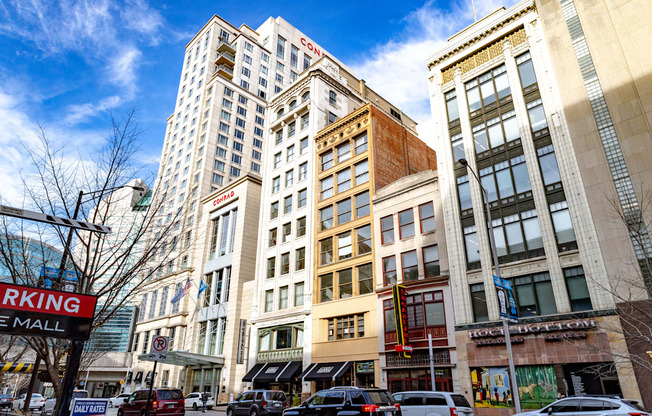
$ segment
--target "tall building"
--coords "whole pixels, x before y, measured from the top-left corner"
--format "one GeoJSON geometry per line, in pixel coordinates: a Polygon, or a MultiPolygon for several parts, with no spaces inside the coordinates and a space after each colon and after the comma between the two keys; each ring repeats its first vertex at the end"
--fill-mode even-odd
{"type": "MultiPolygon", "coordinates": [[[[314,366],[313,311],[315,258],[319,255],[315,248],[317,190],[313,181],[318,170],[315,139],[322,131],[370,102],[377,106],[376,113],[388,114],[387,118],[401,118],[401,112],[369,88],[345,67],[329,57],[323,57],[298,78],[296,82],[272,100],[268,108],[267,140],[265,149],[267,161],[264,166],[261,214],[255,299],[252,311],[249,356],[250,372],[243,378],[243,387],[280,388],[293,394],[303,394],[305,398],[316,387],[307,378],[301,376],[302,371],[314,366]]],[[[414,131],[417,125],[403,114],[403,122],[409,131],[414,131]]]]}
{"type": "MultiPolygon", "coordinates": [[[[237,371],[216,375],[223,362],[209,345],[199,352],[197,339],[218,330],[219,325],[239,327],[239,322],[229,320],[228,316],[196,315],[194,309],[203,309],[194,301],[203,275],[199,270],[211,261],[205,257],[204,243],[212,231],[203,217],[202,198],[219,191],[245,176],[261,177],[268,102],[294,82],[314,61],[329,55],[323,48],[281,18],[270,18],[255,30],[244,24],[237,28],[218,16],[214,16],[187,45],[174,112],[168,119],[160,166],[153,200],[157,207],[161,204],[159,226],[172,228],[165,235],[159,258],[168,257],[167,263],[156,269],[151,280],[142,289],[136,303],[140,305],[140,314],[132,346],[135,356],[148,352],[150,338],[156,334],[174,336],[176,348],[185,348],[199,355],[162,363],[155,378],[159,385],[164,375],[167,385],[184,385],[193,390],[224,387],[220,394],[228,395],[242,390],[232,377],[242,377],[237,371]],[[173,305],[168,305],[179,287],[184,288],[189,280],[187,295],[173,305]],[[206,325],[195,325],[198,318],[206,325]],[[209,377],[208,370],[215,370],[209,377]]],[[[146,365],[138,360],[129,384],[135,388],[145,386],[148,381],[146,365]]],[[[254,239],[247,244],[256,244],[254,239]]]]}
{"type": "MultiPolygon", "coordinates": [[[[652,162],[649,149],[638,145],[650,137],[649,123],[644,123],[650,88],[631,74],[644,74],[645,61],[634,52],[640,46],[627,30],[643,35],[651,30],[635,5],[650,8],[641,2],[615,6],[581,0],[528,1],[495,12],[451,37],[447,45],[428,60],[432,112],[438,133],[435,139],[450,269],[450,283],[454,296],[458,364],[462,391],[476,403],[478,414],[498,414],[486,407],[510,407],[517,390],[524,408],[541,408],[560,394],[622,393],[627,398],[641,399],[631,361],[621,357],[629,351],[616,309],[620,287],[613,287],[618,272],[637,267],[635,255],[649,244],[644,236],[641,247],[630,240],[625,226],[609,216],[609,194],[628,213],[643,194],[634,190],[636,181],[648,189],[652,162]],[[487,191],[501,275],[514,287],[519,323],[511,327],[517,386],[511,386],[491,267],[492,263],[481,185],[487,191]]],[[[644,288],[634,291],[634,300],[647,298],[644,288]]]]}
{"type": "Polygon", "coordinates": [[[378,320],[378,345],[381,380],[380,387],[386,388],[392,393],[414,390],[432,390],[428,336],[432,338],[435,387],[437,391],[461,391],[459,380],[455,342],[454,302],[448,282],[449,267],[438,179],[435,171],[429,170],[404,177],[377,190],[372,200],[374,221],[374,249],[378,320]],[[395,307],[392,288],[397,284],[405,286],[407,319],[403,327],[408,338],[406,342],[414,348],[410,359],[397,352],[398,330],[395,315],[395,307]]]}

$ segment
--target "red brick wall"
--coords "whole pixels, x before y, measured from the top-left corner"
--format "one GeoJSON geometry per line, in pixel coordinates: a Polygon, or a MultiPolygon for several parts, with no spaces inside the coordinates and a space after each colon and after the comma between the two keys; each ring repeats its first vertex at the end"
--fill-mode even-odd
{"type": "Polygon", "coordinates": [[[374,156],[374,189],[379,189],[405,176],[428,170],[436,170],[436,153],[417,137],[409,132],[395,119],[388,116],[377,108],[370,105],[372,138],[372,148],[374,156]]]}

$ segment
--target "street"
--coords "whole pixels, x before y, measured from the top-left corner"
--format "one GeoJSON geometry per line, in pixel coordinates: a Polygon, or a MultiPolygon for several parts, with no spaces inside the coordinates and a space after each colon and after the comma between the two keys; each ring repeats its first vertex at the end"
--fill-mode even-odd
{"type": "MultiPolygon", "coordinates": [[[[226,412],[226,407],[224,406],[211,410],[207,410],[204,414],[201,410],[195,411],[189,408],[186,409],[186,416],[202,416],[200,415],[209,416],[225,416],[226,412]]],[[[112,407],[107,410],[106,416],[117,416],[117,412],[118,408],[116,407],[112,407]]]]}

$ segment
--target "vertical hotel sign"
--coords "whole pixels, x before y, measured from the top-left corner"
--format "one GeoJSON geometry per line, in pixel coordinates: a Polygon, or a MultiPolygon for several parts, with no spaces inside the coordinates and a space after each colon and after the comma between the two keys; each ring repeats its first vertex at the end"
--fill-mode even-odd
{"type": "Polygon", "coordinates": [[[401,285],[395,285],[393,288],[393,300],[397,334],[397,345],[396,350],[401,352],[405,358],[411,358],[412,348],[409,344],[409,339],[407,331],[407,317],[406,296],[405,287],[401,285]]]}

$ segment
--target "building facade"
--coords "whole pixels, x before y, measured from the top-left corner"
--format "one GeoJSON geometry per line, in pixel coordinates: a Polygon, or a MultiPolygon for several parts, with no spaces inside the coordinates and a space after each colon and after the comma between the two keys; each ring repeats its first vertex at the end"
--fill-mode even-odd
{"type": "Polygon", "coordinates": [[[378,345],[381,382],[380,386],[393,393],[412,390],[432,390],[428,336],[432,338],[436,391],[460,391],[455,342],[454,303],[448,283],[448,259],[441,203],[436,172],[429,170],[404,177],[376,191],[372,201],[374,214],[374,235],[378,236],[374,241],[376,288],[377,297],[378,345]],[[397,284],[405,286],[406,292],[407,321],[406,327],[409,344],[414,348],[411,359],[406,358],[396,351],[397,333],[392,287],[397,284]]]}
{"type": "Polygon", "coordinates": [[[391,112],[371,104],[366,104],[320,131],[315,137],[315,200],[313,245],[319,250],[313,253],[312,362],[302,376],[302,381],[313,381],[312,392],[335,385],[376,386],[381,384],[379,366],[377,304],[376,288],[378,281],[374,277],[376,258],[373,228],[375,213],[370,199],[377,189],[408,174],[435,168],[435,153],[418,139],[414,129],[406,123],[409,119],[397,111],[391,112]]]}
{"type": "MultiPolygon", "coordinates": [[[[450,268],[450,283],[455,301],[456,343],[462,392],[475,402],[479,414],[499,414],[498,408],[513,407],[513,394],[519,394],[523,408],[540,408],[559,395],[617,393],[636,399],[641,397],[629,360],[619,359],[627,348],[610,285],[611,278],[605,246],[601,244],[591,202],[596,193],[585,187],[588,172],[581,169],[588,152],[578,152],[576,140],[586,144],[570,130],[568,115],[574,114],[561,97],[569,93],[567,73],[579,70],[577,61],[557,62],[555,38],[568,38],[568,28],[546,28],[536,3],[524,0],[511,8],[496,11],[450,38],[447,46],[428,59],[431,105],[438,135],[435,139],[450,268]],[[492,275],[490,248],[481,188],[487,191],[501,274],[513,284],[520,320],[511,330],[518,386],[510,386],[505,348],[498,318],[498,303],[492,275]],[[468,169],[459,160],[467,160],[468,169]]],[[[558,2],[545,2],[551,10],[559,7],[558,2]]],[[[562,8],[573,1],[561,1],[562,8]]]]}

